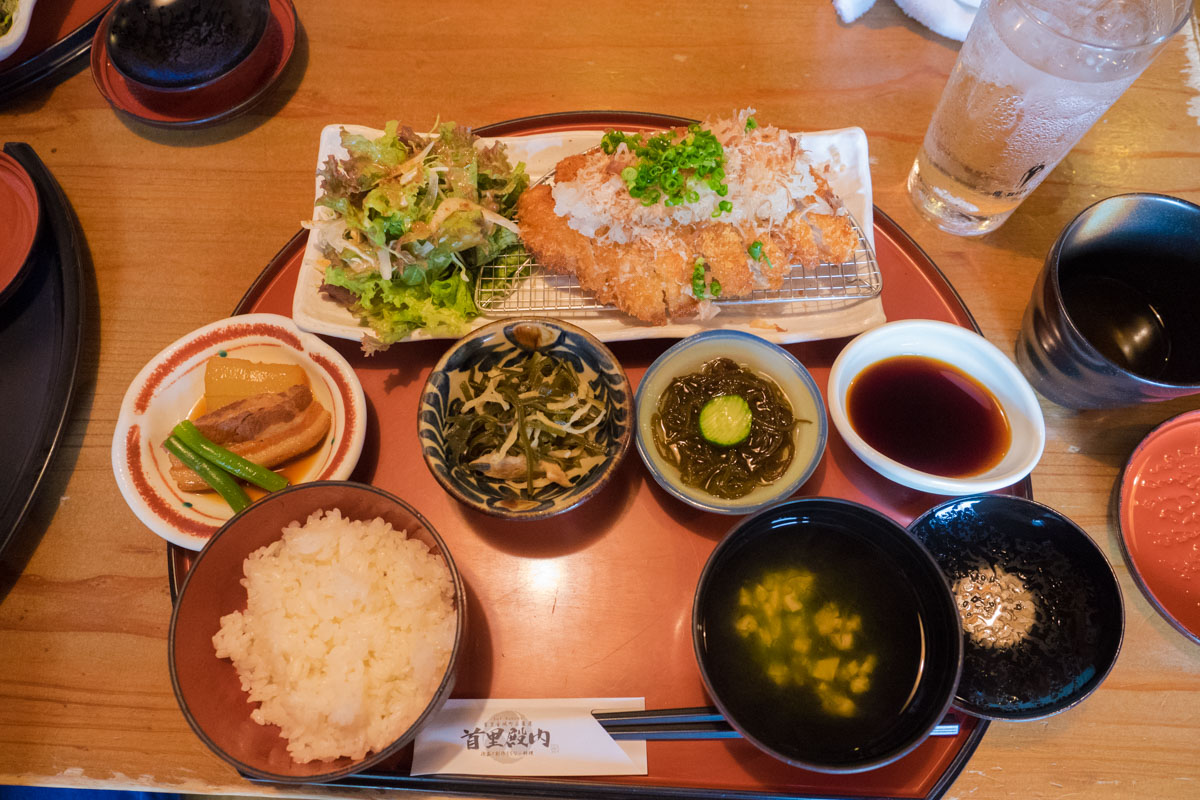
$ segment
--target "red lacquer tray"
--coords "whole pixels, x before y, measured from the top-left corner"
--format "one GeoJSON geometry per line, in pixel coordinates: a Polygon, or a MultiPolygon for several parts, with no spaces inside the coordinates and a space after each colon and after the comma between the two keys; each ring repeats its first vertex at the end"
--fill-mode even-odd
{"type": "Polygon", "coordinates": [[[0,104],[38,83],[68,68],[87,52],[102,17],[112,0],[38,0],[30,21],[30,28],[20,47],[8,57],[0,61],[0,104]]]}
{"type": "MultiPolygon", "coordinates": [[[[647,709],[709,705],[693,654],[690,624],[692,599],[701,568],[717,542],[737,519],[693,510],[661,490],[632,452],[602,493],[574,511],[540,522],[511,523],[476,513],[447,496],[425,467],[417,444],[417,402],[427,376],[450,342],[430,341],[398,345],[378,356],[364,357],[354,342],[332,341],[356,369],[368,399],[367,443],[353,478],[391,491],[415,504],[447,541],[467,586],[470,622],[454,693],[455,697],[645,697],[647,709]]],[[[961,730],[955,737],[930,738],[908,756],[886,767],[855,775],[825,775],[789,767],[741,740],[649,742],[649,775],[614,778],[528,779],[407,775],[407,754],[389,769],[361,774],[338,782],[343,785],[491,795],[604,797],[622,795],[690,797],[808,797],[940,798],[963,767],[987,728],[986,722],[955,711],[961,730]]],[[[975,328],[968,310],[935,265],[899,227],[876,209],[875,245],[884,280],[883,303],[888,319],[930,318],[975,328]]],[[[820,466],[798,494],[847,498],[878,508],[905,525],[941,499],[886,481],[857,459],[830,425],[828,448],[820,466]]],[[[302,231],[287,244],[252,286],[235,311],[289,314],[307,233],[302,231]]],[[[655,115],[594,112],[535,117],[477,129],[478,134],[495,136],[598,127],[660,128],[680,121],[655,115]]],[[[647,367],[673,341],[649,340],[610,345],[635,387],[647,367]]],[[[846,339],[787,345],[824,389],[831,365],[846,339]]],[[[172,546],[168,555],[173,589],[182,581],[193,553],[172,546]]],[[[1027,480],[1009,491],[1029,496],[1027,480]]]]}

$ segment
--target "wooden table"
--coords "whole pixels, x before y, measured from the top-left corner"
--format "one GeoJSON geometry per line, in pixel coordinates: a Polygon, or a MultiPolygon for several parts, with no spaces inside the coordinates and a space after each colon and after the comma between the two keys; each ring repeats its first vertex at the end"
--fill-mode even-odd
{"type": "MultiPolygon", "coordinates": [[[[111,437],[122,395],[133,376],[162,347],[190,330],[228,314],[252,280],[310,212],[318,132],[331,121],[379,125],[392,117],[425,127],[439,117],[476,125],[542,112],[599,108],[643,110],[702,117],[753,105],[762,119],[793,130],[862,126],[869,136],[876,203],[907,230],[947,274],[991,342],[1010,352],[1034,279],[1058,230],[1096,199],[1129,191],[1158,191],[1200,202],[1200,52],[1194,19],[1001,230],[983,239],[956,239],[923,223],[908,201],[903,182],[957,52],[957,44],[929,33],[884,0],[853,25],[841,25],[829,3],[819,0],[558,4],[302,2],[297,7],[303,29],[294,59],[277,90],[248,117],[205,131],[162,131],[124,120],[107,107],[86,70],[31,92],[2,110],[0,139],[31,143],[64,188],[84,230],[94,272],[87,279],[88,318],[79,392],[64,443],[25,532],[41,542],[0,606],[0,783],[254,794],[273,790],[244,782],[193,735],[176,706],[167,672],[166,637],[170,610],[164,542],[140,525],[118,494],[110,466],[111,437]]],[[[1102,688],[1082,706],[1042,722],[994,725],[948,797],[1195,797],[1200,790],[1200,648],[1171,629],[1138,592],[1121,556],[1109,498],[1125,457],[1154,424],[1200,404],[1193,398],[1115,411],[1075,413],[1044,403],[1049,441],[1033,481],[1035,498],[1069,515],[1097,540],[1118,572],[1126,602],[1127,632],[1120,660],[1102,688]]]]}

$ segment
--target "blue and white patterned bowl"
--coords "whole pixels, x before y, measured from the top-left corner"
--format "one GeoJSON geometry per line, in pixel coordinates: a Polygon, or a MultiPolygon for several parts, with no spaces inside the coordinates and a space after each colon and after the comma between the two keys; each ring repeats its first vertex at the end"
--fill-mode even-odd
{"type": "Polygon", "coordinates": [[[427,381],[418,412],[418,435],[425,463],[441,486],[463,503],[487,514],[510,519],[539,519],[567,511],[594,495],[607,483],[630,446],[633,433],[632,391],[624,371],[608,348],[591,334],[565,322],[543,318],[501,320],[480,328],[463,337],[443,355],[427,381]],[[452,403],[462,399],[462,384],[474,367],[483,370],[519,364],[534,350],[568,362],[606,405],[609,412],[600,427],[599,440],[607,445],[607,458],[580,481],[569,487],[553,485],[540,488],[531,499],[509,486],[450,461],[445,436],[446,419],[452,403]]]}

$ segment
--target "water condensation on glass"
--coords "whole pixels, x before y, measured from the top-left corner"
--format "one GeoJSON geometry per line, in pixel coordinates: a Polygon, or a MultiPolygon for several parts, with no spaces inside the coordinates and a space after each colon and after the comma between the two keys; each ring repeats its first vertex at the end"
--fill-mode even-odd
{"type": "Polygon", "coordinates": [[[1186,0],[986,0],[964,44],[928,130],[909,184],[941,199],[944,213],[978,216],[966,223],[982,225],[972,233],[985,232],[997,226],[1044,178],[1152,60],[1164,38],[1174,33],[1186,18],[1186,0]]]}
{"type": "Polygon", "coordinates": [[[1127,49],[1152,44],[1172,32],[1177,23],[1181,5],[1180,0],[1023,0],[1032,18],[1062,35],[1088,44],[1119,49],[1127,49]]]}

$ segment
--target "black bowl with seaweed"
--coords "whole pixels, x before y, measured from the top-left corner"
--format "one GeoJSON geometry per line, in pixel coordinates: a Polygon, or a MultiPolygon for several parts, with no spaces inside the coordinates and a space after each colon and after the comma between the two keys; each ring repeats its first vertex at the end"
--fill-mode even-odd
{"type": "Polygon", "coordinates": [[[1122,642],[1124,623],[1122,595],[1111,565],[1089,535],[1062,514],[1034,501],[1003,495],[977,495],[943,502],[912,522],[909,530],[934,556],[950,584],[964,629],[964,666],[955,705],[976,716],[1005,720],[1042,719],[1078,704],[1100,686],[1115,662],[1122,642]]]}
{"type": "Polygon", "coordinates": [[[760,749],[793,766],[830,773],[861,772],[888,764],[916,748],[942,720],[955,694],[962,659],[962,638],[955,606],[936,562],[900,525],[875,510],[845,500],[810,498],[780,503],[750,517],[733,529],[713,551],[700,577],[693,606],[693,645],[706,688],[728,721],[760,749]]]}

